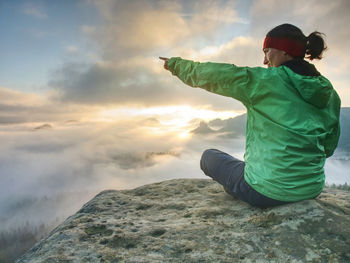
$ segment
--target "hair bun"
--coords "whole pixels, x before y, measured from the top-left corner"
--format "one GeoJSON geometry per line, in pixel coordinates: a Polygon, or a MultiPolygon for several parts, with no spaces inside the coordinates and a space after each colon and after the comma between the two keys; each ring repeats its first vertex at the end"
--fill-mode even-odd
{"type": "Polygon", "coordinates": [[[321,59],[323,51],[327,49],[325,42],[323,38],[323,34],[317,31],[313,31],[306,39],[307,40],[306,45],[306,54],[308,55],[307,58],[311,60],[316,59],[321,59]]]}

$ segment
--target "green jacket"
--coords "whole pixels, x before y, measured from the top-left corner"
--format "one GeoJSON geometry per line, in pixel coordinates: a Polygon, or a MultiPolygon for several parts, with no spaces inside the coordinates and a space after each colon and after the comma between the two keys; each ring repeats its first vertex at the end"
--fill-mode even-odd
{"type": "Polygon", "coordinates": [[[340,100],[338,95],[328,80],[322,76],[305,76],[296,73],[286,66],[266,68],[258,67],[239,67],[231,64],[215,63],[202,63],[176,58],[171,58],[168,63],[169,70],[186,84],[195,87],[199,87],[214,93],[234,98],[242,102],[247,109],[246,146],[245,159],[245,179],[250,186],[263,195],[280,201],[295,201],[313,198],[320,194],[323,189],[325,182],[324,166],[326,158],[332,155],[337,145],[340,132],[339,122],[340,100]]]}

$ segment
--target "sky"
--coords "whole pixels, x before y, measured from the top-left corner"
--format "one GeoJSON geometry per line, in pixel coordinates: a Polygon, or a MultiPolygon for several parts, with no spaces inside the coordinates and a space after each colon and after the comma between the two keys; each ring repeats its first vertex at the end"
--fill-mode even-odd
{"type": "MultiPolygon", "coordinates": [[[[267,32],[281,23],[291,23],[301,28],[306,36],[315,30],[324,33],[328,48],[321,61],[312,61],[320,72],[332,82],[342,101],[342,107],[350,107],[350,83],[348,49],[350,45],[349,24],[350,0],[329,0],[220,0],[216,1],[94,0],[0,0],[0,138],[2,145],[0,152],[0,211],[10,211],[11,205],[31,196],[41,197],[85,192],[66,214],[71,212],[98,192],[108,188],[124,189],[162,180],[181,177],[204,178],[197,164],[202,150],[211,147],[219,147],[242,157],[244,149],[244,140],[227,140],[213,136],[203,137],[193,135],[190,131],[197,127],[202,120],[209,121],[217,118],[226,119],[244,113],[245,109],[240,102],[186,86],[164,69],[159,56],[170,57],[177,56],[198,61],[211,61],[235,64],[239,66],[263,66],[262,42],[267,32]]],[[[334,174],[342,174],[339,164],[328,166],[337,170],[334,174]]],[[[335,177],[330,181],[342,183],[346,179],[335,177]]],[[[19,219],[24,215],[14,213],[19,219]]]]}

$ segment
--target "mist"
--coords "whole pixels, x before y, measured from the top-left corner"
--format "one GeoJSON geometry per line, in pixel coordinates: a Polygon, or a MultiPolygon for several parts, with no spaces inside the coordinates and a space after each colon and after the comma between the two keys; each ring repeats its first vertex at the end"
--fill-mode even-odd
{"type": "MultiPolygon", "coordinates": [[[[199,164],[202,152],[209,148],[217,148],[243,160],[245,145],[244,129],[245,123],[245,115],[230,119],[205,121],[198,119],[191,120],[180,129],[159,121],[156,116],[144,118],[137,117],[116,121],[70,121],[39,124],[35,123],[0,125],[0,138],[2,145],[0,152],[0,234],[4,237],[2,240],[9,262],[28,249],[36,242],[46,236],[51,230],[77,211],[88,201],[101,191],[109,189],[123,190],[161,181],[178,178],[207,178],[200,169],[199,164]],[[11,244],[15,244],[19,249],[11,251],[11,244]]],[[[350,183],[349,173],[350,161],[349,155],[342,150],[326,161],[325,168],[327,185],[350,183]]]]}
{"type": "MultiPolygon", "coordinates": [[[[244,129],[237,133],[228,132],[226,127],[233,127],[233,122],[217,120],[200,124],[201,120],[196,119],[189,122],[187,129],[190,135],[188,138],[180,138],[176,132],[167,130],[169,127],[155,120],[135,118],[126,121],[104,122],[72,122],[42,126],[21,128],[15,125],[3,127],[0,134],[0,138],[3,143],[0,153],[0,172],[1,176],[0,207],[0,230],[10,229],[27,224],[38,225],[42,223],[58,223],[75,212],[86,202],[99,192],[108,189],[128,189],[155,182],[176,178],[207,178],[199,168],[199,162],[202,152],[209,148],[217,148],[243,160],[245,144],[244,129]],[[211,127],[204,132],[200,128],[204,125],[211,127]]],[[[341,154],[336,153],[334,157],[328,159],[325,167],[327,184],[339,184],[350,183],[348,172],[350,167],[350,161],[341,154]]],[[[245,119],[240,117],[236,119],[236,126],[244,123],[245,119]]]]}
{"type": "MultiPolygon", "coordinates": [[[[15,125],[3,127],[0,137],[3,144],[0,153],[0,172],[1,176],[0,207],[0,230],[10,229],[30,223],[35,225],[44,222],[61,221],[81,207],[86,202],[102,190],[111,189],[123,189],[132,188],[146,184],[174,178],[204,178],[199,168],[199,159],[202,152],[217,140],[212,136],[204,143],[200,135],[185,139],[178,137],[175,132],[168,131],[166,126],[162,127],[157,121],[135,119],[133,120],[108,123],[100,122],[93,122],[44,125],[23,128],[15,125]]],[[[199,122],[195,120],[191,124],[194,128],[199,122]]]]}

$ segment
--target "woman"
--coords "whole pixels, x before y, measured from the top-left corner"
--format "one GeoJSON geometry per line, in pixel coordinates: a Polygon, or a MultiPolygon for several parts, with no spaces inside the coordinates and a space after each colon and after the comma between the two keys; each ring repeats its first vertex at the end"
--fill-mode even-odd
{"type": "Polygon", "coordinates": [[[216,149],[207,150],[203,153],[200,164],[204,173],[223,185],[226,192],[254,206],[261,207],[274,206],[317,197],[322,192],[325,182],[324,166],[326,158],[332,155],[337,145],[340,132],[339,123],[340,101],[339,97],[329,81],[317,71],[315,67],[304,60],[305,54],[309,60],[321,59],[322,53],[326,48],[322,35],[318,32],[313,32],[307,38],[298,27],[288,24],[283,24],[272,29],[267,35],[264,41],[263,50],[265,54],[264,63],[269,68],[253,67],[239,67],[231,64],[213,63],[202,63],[176,58],[160,58],[165,61],[164,67],[178,77],[185,83],[193,87],[199,87],[214,93],[234,98],[242,102],[247,109],[246,146],[244,162],[216,149]]]}

